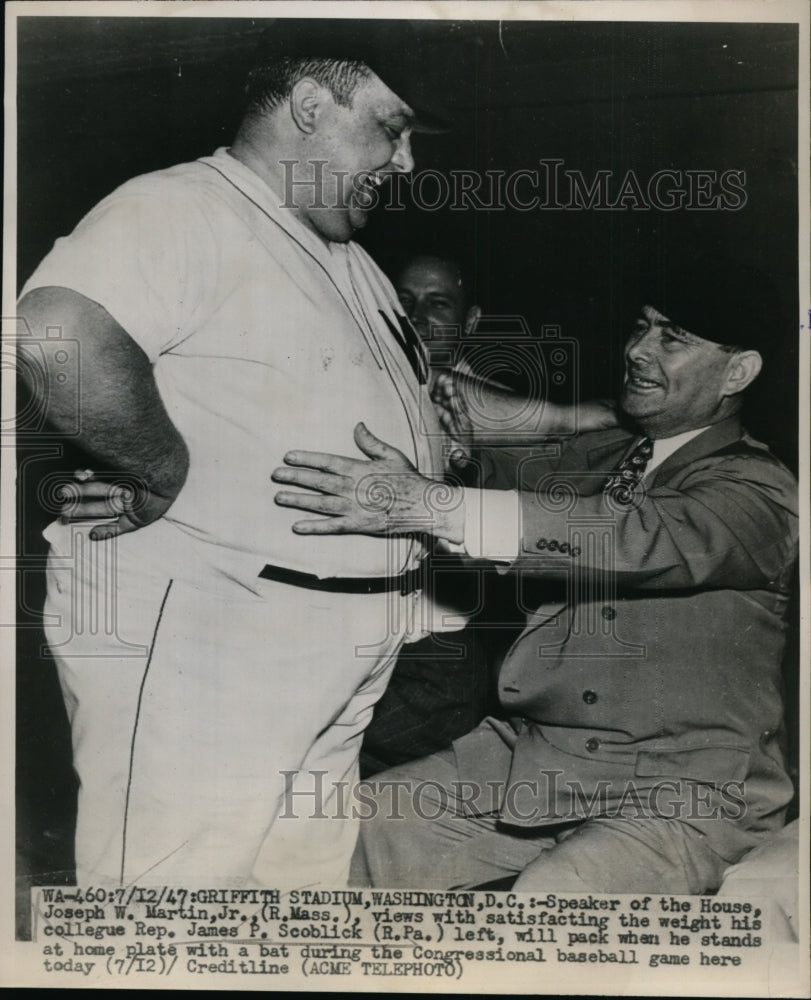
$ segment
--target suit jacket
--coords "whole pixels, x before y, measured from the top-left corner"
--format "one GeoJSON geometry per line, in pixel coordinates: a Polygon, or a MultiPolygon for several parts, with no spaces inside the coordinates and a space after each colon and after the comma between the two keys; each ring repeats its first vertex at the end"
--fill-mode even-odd
{"type": "MultiPolygon", "coordinates": [[[[789,579],[796,552],[798,526],[796,482],[786,468],[732,418],[710,427],[670,456],[646,481],[647,493],[637,505],[621,508],[602,495],[606,479],[627,451],[632,438],[625,430],[587,432],[564,447],[559,459],[539,458],[529,453],[492,453],[489,486],[522,489],[522,542],[515,568],[527,614],[526,627],[507,655],[500,672],[499,695],[512,724],[496,723],[501,745],[474,733],[456,746],[462,776],[510,777],[500,803],[503,820],[528,827],[601,811],[675,816],[705,828],[707,819],[729,818],[738,832],[778,827],[793,790],[783,764],[781,669],[789,579]],[[541,595],[533,597],[526,581],[541,580],[541,595]]],[[[716,848],[734,858],[740,853],[740,837],[734,832],[716,848]]]]}

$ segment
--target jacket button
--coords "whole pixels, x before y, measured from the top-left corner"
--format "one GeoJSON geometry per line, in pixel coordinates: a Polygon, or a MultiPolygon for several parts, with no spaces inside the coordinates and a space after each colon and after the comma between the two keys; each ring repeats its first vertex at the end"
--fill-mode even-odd
{"type": "Polygon", "coordinates": [[[587,704],[594,704],[598,699],[597,693],[592,690],[585,690],[582,695],[583,701],[587,704]]]}
{"type": "Polygon", "coordinates": [[[604,606],[601,610],[601,614],[604,619],[610,621],[616,619],[616,612],[614,608],[610,606],[604,606]]]}
{"type": "Polygon", "coordinates": [[[586,741],[585,746],[586,750],[591,753],[595,752],[599,749],[600,741],[596,738],[591,738],[586,741]]]}

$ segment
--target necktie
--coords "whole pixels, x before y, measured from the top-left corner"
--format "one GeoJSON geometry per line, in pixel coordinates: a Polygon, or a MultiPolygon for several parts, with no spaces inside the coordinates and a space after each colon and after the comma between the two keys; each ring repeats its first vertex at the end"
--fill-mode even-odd
{"type": "Polygon", "coordinates": [[[380,310],[380,314],[400,347],[403,351],[418,380],[419,384],[423,385],[427,383],[427,363],[425,359],[424,349],[418,336],[407,319],[399,314],[396,315],[402,330],[398,331],[384,311],[380,310]]]}
{"type": "Polygon", "coordinates": [[[615,472],[610,476],[604,488],[604,494],[610,494],[615,503],[622,505],[629,505],[633,503],[637,489],[642,481],[647,465],[653,453],[653,441],[645,436],[622,461],[615,472]]]}

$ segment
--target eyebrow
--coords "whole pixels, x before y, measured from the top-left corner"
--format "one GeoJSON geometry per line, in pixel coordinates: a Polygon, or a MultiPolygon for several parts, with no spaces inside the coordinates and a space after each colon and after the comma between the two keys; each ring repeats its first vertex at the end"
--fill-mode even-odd
{"type": "Polygon", "coordinates": [[[675,324],[670,322],[660,323],[662,329],[669,333],[677,336],[684,340],[687,343],[698,343],[701,338],[699,338],[675,324]]]}
{"type": "Polygon", "coordinates": [[[671,333],[679,335],[683,337],[688,341],[696,341],[701,339],[696,336],[665,317],[656,310],[659,318],[653,318],[644,311],[646,309],[653,309],[653,307],[644,307],[639,317],[639,321],[646,322],[650,325],[654,324],[671,333]]]}

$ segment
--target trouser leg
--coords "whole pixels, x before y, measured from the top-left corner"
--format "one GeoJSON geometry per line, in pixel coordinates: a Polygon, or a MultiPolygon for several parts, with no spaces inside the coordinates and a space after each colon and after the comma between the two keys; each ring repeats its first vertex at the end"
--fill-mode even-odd
{"type": "MultiPolygon", "coordinates": [[[[312,738],[299,765],[286,773],[283,802],[276,819],[263,841],[252,870],[255,880],[264,885],[325,885],[346,886],[349,875],[349,865],[358,835],[357,810],[353,795],[358,781],[358,764],[361,741],[376,704],[386,687],[397,659],[397,643],[392,643],[389,655],[381,646],[369,674],[331,724],[312,738]]],[[[346,669],[336,660],[331,669],[346,669]]]]}
{"type": "Polygon", "coordinates": [[[720,884],[727,862],[708,845],[708,838],[689,825],[678,821],[654,818],[593,818],[560,836],[555,847],[534,859],[522,872],[514,885],[515,891],[544,891],[573,892],[697,894],[715,890],[720,884]]]}
{"type": "Polygon", "coordinates": [[[447,889],[471,887],[516,874],[555,842],[546,830],[510,831],[499,826],[495,806],[487,810],[489,789],[483,789],[482,794],[469,782],[460,781],[452,749],[379,774],[361,785],[361,801],[369,818],[361,819],[359,840],[353,860],[350,885],[447,889]]]}
{"type": "Polygon", "coordinates": [[[311,595],[283,585],[268,584],[262,594],[228,598],[171,578],[144,573],[136,557],[116,579],[113,630],[82,627],[76,597],[82,591],[95,600],[106,584],[89,565],[108,551],[108,543],[88,544],[80,573],[72,554],[65,552],[62,580],[57,559],[49,580],[49,635],[72,724],[75,766],[81,783],[77,829],[77,876],[80,883],[240,884],[284,877],[302,880],[332,883],[345,879],[354,840],[352,823],[300,824],[289,854],[273,859],[274,844],[265,842],[284,803],[286,774],[304,766],[323,767],[331,784],[354,777],[360,734],[383,687],[400,639],[389,627],[384,595],[311,595]]]}
{"type": "Polygon", "coordinates": [[[372,805],[371,818],[363,821],[350,879],[352,885],[446,889],[469,888],[517,874],[516,891],[601,892],[664,892],[692,894],[716,890],[729,861],[713,849],[710,836],[683,822],[658,818],[595,818],[587,821],[524,829],[500,823],[496,809],[486,810],[487,787],[460,780],[454,751],[446,751],[377,775],[361,786],[372,805]]]}

